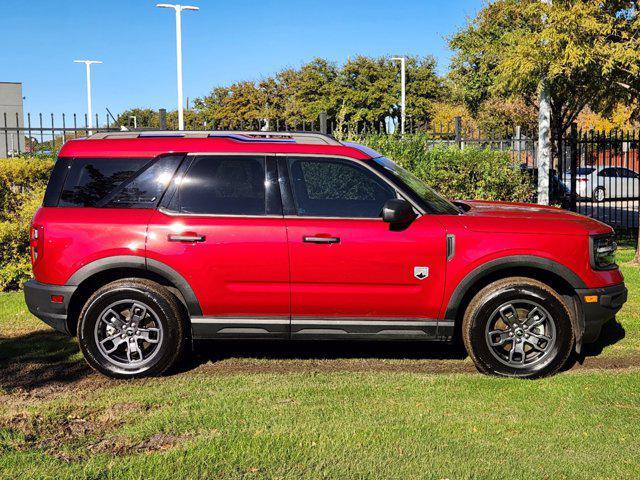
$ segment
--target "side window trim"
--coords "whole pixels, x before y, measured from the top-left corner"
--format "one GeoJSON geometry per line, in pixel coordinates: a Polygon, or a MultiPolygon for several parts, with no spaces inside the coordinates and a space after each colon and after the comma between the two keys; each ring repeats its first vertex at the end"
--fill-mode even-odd
{"type": "Polygon", "coordinates": [[[322,216],[300,215],[294,197],[290,164],[292,158],[325,159],[334,159],[354,166],[369,172],[389,188],[395,192],[396,198],[400,198],[409,202],[418,216],[420,216],[422,211],[393,184],[375,170],[364,164],[348,157],[327,155],[305,154],[280,154],[278,157],[278,164],[280,175],[280,183],[282,194],[283,208],[285,218],[327,219],[336,220],[355,220],[382,221],[382,217],[360,217],[338,216],[322,216]],[[285,171],[287,176],[283,179],[286,184],[286,188],[283,188],[283,180],[282,176],[285,171]],[[285,207],[289,204],[289,210],[285,207]]]}

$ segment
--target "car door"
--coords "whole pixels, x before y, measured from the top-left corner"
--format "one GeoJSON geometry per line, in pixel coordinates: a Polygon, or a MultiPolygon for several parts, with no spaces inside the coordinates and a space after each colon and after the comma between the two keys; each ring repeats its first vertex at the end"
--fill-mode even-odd
{"type": "Polygon", "coordinates": [[[203,155],[188,155],[162,201],[161,207],[152,217],[148,227],[147,256],[150,269],[169,267],[185,279],[197,298],[203,315],[192,316],[193,335],[197,338],[240,337],[267,337],[288,338],[290,313],[289,264],[285,227],[274,159],[259,155],[203,155]]]}
{"type": "Polygon", "coordinates": [[[380,214],[386,200],[399,197],[399,192],[364,162],[332,157],[299,156],[279,159],[279,171],[290,179],[290,184],[282,191],[291,195],[291,208],[285,207],[291,274],[292,338],[356,338],[398,338],[402,337],[429,338],[435,336],[445,277],[446,251],[445,231],[436,216],[421,216],[408,226],[398,228],[382,221],[380,214]]]}

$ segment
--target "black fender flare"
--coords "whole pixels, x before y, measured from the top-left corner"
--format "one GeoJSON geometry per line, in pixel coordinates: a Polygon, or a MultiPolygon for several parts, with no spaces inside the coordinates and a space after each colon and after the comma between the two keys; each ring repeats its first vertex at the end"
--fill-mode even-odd
{"type": "Polygon", "coordinates": [[[532,268],[553,273],[561,278],[570,285],[573,289],[586,288],[584,281],[572,270],[556,261],[541,257],[530,255],[513,255],[492,260],[477,267],[467,274],[457,286],[451,296],[448,302],[444,317],[448,320],[456,320],[458,316],[460,307],[463,300],[471,288],[479,281],[485,277],[498,271],[516,268],[532,268]]]}
{"type": "Polygon", "coordinates": [[[161,276],[169,282],[180,292],[190,316],[202,316],[202,311],[199,302],[193,290],[184,277],[171,267],[162,262],[156,260],[134,255],[119,255],[113,256],[105,257],[89,263],[79,269],[67,280],[66,285],[71,286],[77,286],[90,277],[96,274],[110,270],[122,268],[128,268],[149,271],[161,276]]]}

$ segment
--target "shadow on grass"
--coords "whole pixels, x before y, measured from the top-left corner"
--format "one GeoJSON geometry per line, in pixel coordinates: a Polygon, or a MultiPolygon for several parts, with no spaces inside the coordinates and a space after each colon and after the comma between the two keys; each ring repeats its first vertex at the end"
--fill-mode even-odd
{"type": "Polygon", "coordinates": [[[79,349],[75,339],[52,331],[38,331],[19,336],[0,338],[0,386],[6,390],[24,389],[28,390],[53,384],[63,384],[76,381],[88,375],[91,371],[87,364],[77,356],[79,349]]]}
{"type": "Polygon", "coordinates": [[[602,329],[599,337],[597,341],[591,344],[584,345],[582,353],[585,357],[590,357],[600,355],[605,348],[615,344],[624,338],[626,334],[624,327],[614,318],[602,326],[602,329]]]}
{"type": "Polygon", "coordinates": [[[193,360],[189,362],[191,367],[210,362],[216,362],[232,358],[276,360],[324,360],[347,359],[380,360],[391,359],[438,360],[463,360],[467,355],[462,345],[454,344],[442,344],[434,342],[366,341],[202,341],[196,342],[193,360]]]}

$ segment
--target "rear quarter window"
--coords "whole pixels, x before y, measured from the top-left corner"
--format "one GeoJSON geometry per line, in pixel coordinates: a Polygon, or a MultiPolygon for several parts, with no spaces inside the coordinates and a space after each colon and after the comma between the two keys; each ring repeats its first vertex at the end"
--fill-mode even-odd
{"type": "MultiPolygon", "coordinates": [[[[67,172],[57,205],[61,207],[100,207],[123,208],[155,208],[180,162],[183,156],[169,155],[155,159],[143,158],[76,158],[68,161],[67,172]]],[[[50,181],[54,181],[55,171],[50,181]]]]}

